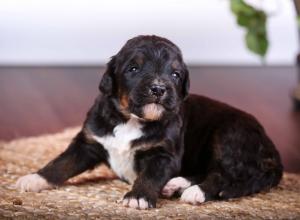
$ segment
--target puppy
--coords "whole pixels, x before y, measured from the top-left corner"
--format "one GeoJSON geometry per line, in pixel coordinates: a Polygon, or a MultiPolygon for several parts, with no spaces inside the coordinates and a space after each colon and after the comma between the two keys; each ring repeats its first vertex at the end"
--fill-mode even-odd
{"type": "Polygon", "coordinates": [[[222,103],[203,96],[188,94],[189,88],[189,74],[178,47],[168,40],[157,36],[138,36],[128,41],[122,49],[110,60],[99,86],[101,93],[88,113],[82,129],[72,141],[67,150],[35,173],[20,178],[16,184],[21,190],[38,192],[62,184],[68,179],[100,164],[106,164],[123,180],[132,185],[132,189],[123,197],[123,205],[130,207],[142,209],[153,208],[160,194],[166,197],[177,195],[184,202],[196,204],[211,200],[226,199],[244,196],[268,189],[278,184],[282,176],[282,167],[279,155],[274,146],[262,127],[253,116],[222,103]]]}

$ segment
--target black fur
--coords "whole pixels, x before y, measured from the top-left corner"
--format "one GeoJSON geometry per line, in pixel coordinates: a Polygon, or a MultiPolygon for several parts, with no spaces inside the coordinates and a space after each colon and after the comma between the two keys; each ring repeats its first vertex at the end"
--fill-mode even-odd
{"type": "MultiPolygon", "coordinates": [[[[189,76],[180,51],[173,43],[166,39],[155,36],[139,36],[128,41],[118,54],[111,59],[100,83],[99,88],[102,93],[97,99],[88,114],[82,130],[74,139],[66,151],[37,173],[42,176],[49,182],[55,184],[61,184],[69,178],[102,163],[109,165],[109,154],[101,144],[93,140],[90,135],[104,136],[112,134],[115,127],[121,123],[125,123],[132,117],[138,117],[142,126],[143,136],[132,141],[131,148],[136,150],[134,160],[134,167],[137,177],[130,192],[126,193],[125,198],[145,198],[149,203],[149,207],[155,207],[156,201],[163,186],[171,178],[177,176],[183,176],[200,186],[205,193],[207,199],[225,199],[247,195],[268,189],[278,184],[282,175],[282,167],[278,153],[262,127],[253,116],[222,103],[202,96],[194,95],[188,95],[189,85],[189,76]],[[156,118],[156,112],[150,112],[150,120],[143,109],[149,103],[163,108],[163,113],[156,118]],[[165,87],[165,93],[158,97],[152,94],[149,88],[154,84],[165,87]],[[138,148],[145,145],[149,146],[143,150],[138,148]]],[[[119,176],[126,181],[126,176],[119,176]]]]}

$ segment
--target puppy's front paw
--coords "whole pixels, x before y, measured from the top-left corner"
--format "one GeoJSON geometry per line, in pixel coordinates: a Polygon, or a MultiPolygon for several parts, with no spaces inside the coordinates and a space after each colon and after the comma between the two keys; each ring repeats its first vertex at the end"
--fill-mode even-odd
{"type": "Polygon", "coordinates": [[[123,206],[130,207],[130,208],[143,209],[155,208],[156,206],[156,200],[155,196],[150,196],[142,193],[138,193],[133,191],[129,191],[124,197],[122,202],[123,206]]]}
{"type": "Polygon", "coordinates": [[[205,201],[205,195],[204,193],[198,185],[194,185],[183,191],[183,192],[180,199],[183,202],[189,203],[194,205],[202,203],[205,201]]]}
{"type": "Polygon", "coordinates": [[[38,174],[30,174],[19,178],[16,183],[15,186],[23,192],[39,192],[45,189],[49,189],[54,188],[52,187],[54,186],[49,183],[42,177],[38,174]]]}
{"type": "Polygon", "coordinates": [[[176,177],[171,179],[170,179],[163,188],[161,192],[162,195],[166,197],[171,197],[175,192],[179,192],[180,194],[187,188],[191,185],[191,182],[188,180],[182,177],[176,177]]]}

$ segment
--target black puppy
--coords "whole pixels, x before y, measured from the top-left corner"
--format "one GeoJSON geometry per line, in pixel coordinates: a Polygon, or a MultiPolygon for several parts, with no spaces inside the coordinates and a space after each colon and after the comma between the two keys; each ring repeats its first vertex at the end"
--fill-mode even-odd
{"type": "Polygon", "coordinates": [[[216,199],[225,199],[247,195],[268,189],[278,184],[282,175],[282,167],[278,153],[262,127],[253,116],[229,106],[202,96],[188,94],[189,86],[189,78],[188,71],[178,47],[168,40],[157,36],[139,36],[128,41],[118,54],[113,57],[109,63],[101,81],[99,88],[102,93],[97,99],[88,114],[82,129],[74,139],[66,151],[37,172],[20,178],[17,182],[17,186],[24,191],[38,191],[61,184],[70,178],[102,163],[107,164],[123,180],[133,185],[132,190],[124,196],[123,205],[131,207],[143,209],[155,207],[157,199],[160,193],[167,197],[177,194],[181,196],[182,201],[194,204],[216,199]]]}

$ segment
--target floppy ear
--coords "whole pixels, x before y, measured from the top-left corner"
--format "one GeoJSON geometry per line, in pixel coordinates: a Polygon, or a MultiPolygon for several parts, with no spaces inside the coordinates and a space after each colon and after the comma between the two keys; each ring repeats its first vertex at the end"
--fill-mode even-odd
{"type": "Polygon", "coordinates": [[[103,76],[99,85],[99,89],[103,94],[108,96],[112,95],[113,92],[115,88],[115,82],[114,77],[116,58],[114,57],[113,56],[109,62],[108,62],[106,71],[105,72],[103,76]]]}
{"type": "Polygon", "coordinates": [[[189,72],[186,66],[185,67],[185,73],[186,71],[185,77],[183,83],[182,91],[184,100],[188,97],[190,85],[189,74],[189,72]]]}

